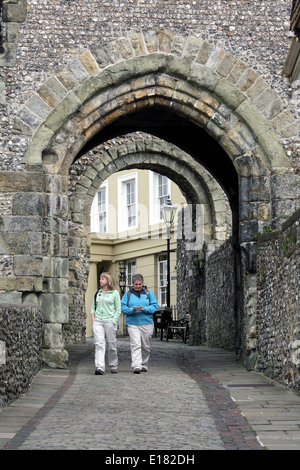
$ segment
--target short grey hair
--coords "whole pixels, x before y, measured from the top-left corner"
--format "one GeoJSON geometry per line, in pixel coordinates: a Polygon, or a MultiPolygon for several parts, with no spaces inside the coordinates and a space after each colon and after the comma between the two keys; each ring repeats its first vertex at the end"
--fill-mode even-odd
{"type": "Polygon", "coordinates": [[[142,275],[140,274],[136,274],[132,276],[132,283],[134,284],[135,281],[141,281],[143,284],[144,280],[144,279],[142,275]]]}

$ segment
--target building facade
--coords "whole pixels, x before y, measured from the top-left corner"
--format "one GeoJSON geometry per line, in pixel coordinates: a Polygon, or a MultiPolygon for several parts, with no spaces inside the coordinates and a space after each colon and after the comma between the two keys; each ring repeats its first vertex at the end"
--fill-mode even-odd
{"type": "MultiPolygon", "coordinates": [[[[186,201],[178,186],[165,176],[148,170],[133,170],[117,172],[102,183],[93,201],[91,209],[91,232],[90,269],[86,299],[87,323],[86,336],[92,336],[91,321],[89,314],[94,293],[98,286],[99,274],[104,271],[112,272],[120,292],[120,262],[125,263],[125,291],[132,286],[132,276],[137,273],[141,273],[144,277],[146,286],[154,292],[160,306],[167,306],[167,260],[166,227],[163,221],[161,210],[169,195],[178,212],[186,205],[186,201]]],[[[170,250],[170,299],[171,305],[175,307],[177,294],[176,276],[177,219],[171,229],[170,250]]],[[[118,335],[126,334],[124,318],[120,317],[118,335]]]]}

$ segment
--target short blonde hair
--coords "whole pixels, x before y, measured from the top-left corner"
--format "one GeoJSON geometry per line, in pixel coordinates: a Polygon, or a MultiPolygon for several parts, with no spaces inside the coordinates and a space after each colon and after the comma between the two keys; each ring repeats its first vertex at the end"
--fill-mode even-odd
{"type": "Polygon", "coordinates": [[[108,281],[108,286],[110,290],[115,290],[116,288],[115,280],[111,274],[107,272],[104,272],[100,274],[100,278],[106,278],[108,281]]]}

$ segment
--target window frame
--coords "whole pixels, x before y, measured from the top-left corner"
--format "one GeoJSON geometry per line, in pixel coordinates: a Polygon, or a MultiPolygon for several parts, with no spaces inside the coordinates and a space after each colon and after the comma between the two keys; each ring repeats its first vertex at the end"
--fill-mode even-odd
{"type": "Polygon", "coordinates": [[[163,254],[159,254],[157,258],[157,262],[158,282],[158,301],[159,305],[164,306],[168,305],[167,304],[167,255],[163,254]],[[161,271],[160,267],[162,266],[163,272],[163,280],[166,282],[163,284],[161,284],[161,271]],[[163,304],[162,300],[164,296],[165,301],[163,304]]]}
{"type": "Polygon", "coordinates": [[[94,233],[108,233],[109,231],[108,208],[108,200],[109,196],[108,189],[108,182],[104,181],[101,185],[97,191],[92,203],[91,212],[90,219],[91,217],[91,232],[94,233]],[[105,192],[105,220],[106,230],[104,231],[100,231],[100,226],[99,215],[100,213],[98,209],[99,207],[99,192],[105,192]]]}
{"type": "Polygon", "coordinates": [[[133,284],[128,281],[130,281],[129,277],[131,276],[131,280],[132,280],[132,276],[136,274],[137,272],[137,264],[136,259],[126,260],[126,287],[129,289],[133,287],[133,284]],[[135,269],[133,271],[131,268],[131,274],[129,274],[129,266],[130,264],[132,268],[134,265],[135,269]]]}
{"type": "Polygon", "coordinates": [[[165,196],[170,195],[171,198],[171,180],[166,176],[149,170],[149,221],[151,225],[157,224],[163,222],[161,215],[161,205],[159,201],[160,198],[159,193],[159,177],[162,176],[167,178],[167,192],[165,196]]]}
{"type": "Polygon", "coordinates": [[[118,178],[118,232],[137,229],[138,225],[138,175],[136,172],[127,174],[118,178]],[[126,185],[132,181],[136,182],[135,183],[135,196],[134,211],[135,223],[131,226],[128,225],[129,218],[127,202],[127,196],[126,185]]]}

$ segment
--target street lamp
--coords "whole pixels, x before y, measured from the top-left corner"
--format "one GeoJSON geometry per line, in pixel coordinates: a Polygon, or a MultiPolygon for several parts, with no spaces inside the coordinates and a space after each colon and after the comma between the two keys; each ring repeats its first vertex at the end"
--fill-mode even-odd
{"type": "Polygon", "coordinates": [[[172,205],[171,200],[169,194],[166,201],[164,205],[161,209],[164,222],[167,228],[167,307],[171,308],[170,307],[170,229],[174,222],[174,217],[178,206],[172,205]]]}

